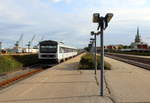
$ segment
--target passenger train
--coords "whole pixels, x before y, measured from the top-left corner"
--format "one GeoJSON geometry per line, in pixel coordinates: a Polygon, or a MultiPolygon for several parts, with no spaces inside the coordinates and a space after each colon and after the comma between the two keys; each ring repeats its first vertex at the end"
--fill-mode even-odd
{"type": "Polygon", "coordinates": [[[39,44],[39,52],[38,57],[40,60],[46,62],[44,63],[48,63],[57,62],[58,63],[67,59],[73,57],[77,55],[77,50],[78,52],[77,48],[72,47],[64,45],[64,43],[51,40],[44,40],[46,41],[41,41],[39,44]]]}

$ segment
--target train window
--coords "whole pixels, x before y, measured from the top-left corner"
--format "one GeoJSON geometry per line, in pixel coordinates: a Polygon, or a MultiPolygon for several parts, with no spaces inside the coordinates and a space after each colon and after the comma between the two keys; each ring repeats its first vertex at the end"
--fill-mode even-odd
{"type": "Polygon", "coordinates": [[[55,45],[56,46],[50,45],[41,45],[40,48],[40,52],[43,53],[56,53],[57,51],[57,46],[55,45]]]}
{"type": "Polygon", "coordinates": [[[64,52],[67,53],[68,52],[66,47],[65,49],[64,47],[64,52]]]}
{"type": "Polygon", "coordinates": [[[72,52],[76,52],[76,50],[74,49],[62,47],[60,47],[59,52],[62,53],[67,53],[72,52]]]}
{"type": "Polygon", "coordinates": [[[41,46],[41,48],[57,48],[57,46],[51,46],[47,45],[49,46],[41,46]]]}

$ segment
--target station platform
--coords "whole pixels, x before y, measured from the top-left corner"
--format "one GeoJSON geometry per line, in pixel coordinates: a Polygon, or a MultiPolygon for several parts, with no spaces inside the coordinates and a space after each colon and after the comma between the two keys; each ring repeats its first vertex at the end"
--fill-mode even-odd
{"type": "Polygon", "coordinates": [[[107,82],[108,88],[109,88],[111,92],[111,96],[114,100],[117,103],[150,103],[150,71],[142,68],[138,67],[122,62],[106,57],[105,56],[105,61],[109,62],[111,64],[112,68],[112,70],[108,71],[105,72],[105,77],[107,82]]]}
{"type": "MultiPolygon", "coordinates": [[[[80,58],[83,55],[78,56],[60,64],[46,70],[26,79],[19,82],[4,89],[0,91],[0,103],[113,103],[109,96],[109,94],[106,87],[105,88],[105,96],[103,97],[99,96],[100,92],[99,90],[99,86],[95,78],[94,71],[92,70],[79,70],[78,67],[79,62],[80,58]]],[[[99,78],[99,74],[98,77],[96,78],[99,78]]]]}

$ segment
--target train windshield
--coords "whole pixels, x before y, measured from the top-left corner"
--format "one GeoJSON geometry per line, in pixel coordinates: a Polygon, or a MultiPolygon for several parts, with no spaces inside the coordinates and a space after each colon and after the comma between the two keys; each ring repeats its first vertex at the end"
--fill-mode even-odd
{"type": "Polygon", "coordinates": [[[40,48],[40,52],[43,53],[56,53],[57,51],[57,46],[55,45],[41,45],[40,48]]]}

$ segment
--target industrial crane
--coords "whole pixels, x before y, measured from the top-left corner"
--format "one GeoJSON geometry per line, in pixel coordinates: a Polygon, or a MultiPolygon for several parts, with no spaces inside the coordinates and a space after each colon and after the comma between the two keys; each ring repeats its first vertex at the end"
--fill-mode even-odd
{"type": "Polygon", "coordinates": [[[21,42],[23,38],[23,34],[22,33],[18,41],[16,41],[15,46],[16,47],[18,48],[20,44],[20,42],[21,42]]]}
{"type": "Polygon", "coordinates": [[[33,35],[33,36],[31,40],[32,41],[29,41],[27,45],[28,47],[28,52],[32,52],[32,50],[30,51],[32,43],[36,36],[37,35],[33,35]]]}
{"type": "Polygon", "coordinates": [[[16,41],[14,49],[16,53],[22,52],[22,47],[20,47],[20,44],[23,38],[23,34],[22,33],[18,41],[16,41]]]}
{"type": "MultiPolygon", "coordinates": [[[[45,36],[42,36],[40,40],[39,41],[39,42],[43,41],[45,36]]],[[[39,46],[39,43],[36,45],[39,46]]]]}
{"type": "Polygon", "coordinates": [[[39,42],[40,42],[44,40],[44,36],[42,36],[40,40],[39,39],[38,44],[33,47],[34,49],[38,49],[39,47],[39,42]]]}

